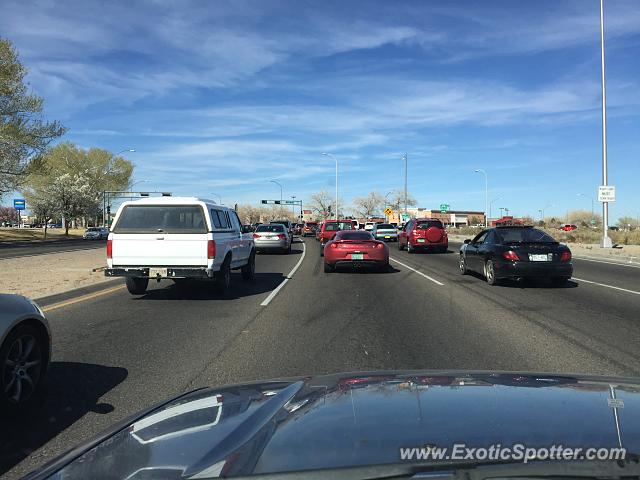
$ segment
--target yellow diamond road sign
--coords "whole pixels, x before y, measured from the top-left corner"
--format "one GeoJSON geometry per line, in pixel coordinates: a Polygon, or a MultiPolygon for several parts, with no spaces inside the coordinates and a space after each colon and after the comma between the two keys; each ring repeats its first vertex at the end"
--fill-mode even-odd
{"type": "Polygon", "coordinates": [[[384,211],[385,214],[389,216],[390,215],[393,213],[393,210],[389,208],[386,208],[384,211]]]}

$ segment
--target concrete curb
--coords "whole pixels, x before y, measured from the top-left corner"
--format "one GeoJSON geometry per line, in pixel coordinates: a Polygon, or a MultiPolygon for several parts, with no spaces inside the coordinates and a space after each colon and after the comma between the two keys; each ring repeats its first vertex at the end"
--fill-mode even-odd
{"type": "Polygon", "coordinates": [[[65,301],[76,297],[101,291],[112,287],[123,282],[121,278],[114,278],[112,279],[108,279],[95,284],[89,285],[82,287],[34,299],[34,300],[40,307],[44,307],[65,301]]]}

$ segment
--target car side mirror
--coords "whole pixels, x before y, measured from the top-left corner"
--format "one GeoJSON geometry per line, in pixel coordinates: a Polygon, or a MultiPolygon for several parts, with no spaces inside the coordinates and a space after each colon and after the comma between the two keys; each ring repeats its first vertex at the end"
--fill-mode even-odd
{"type": "Polygon", "coordinates": [[[465,239],[464,242],[464,244],[469,244],[471,243],[471,239],[465,239]]]}

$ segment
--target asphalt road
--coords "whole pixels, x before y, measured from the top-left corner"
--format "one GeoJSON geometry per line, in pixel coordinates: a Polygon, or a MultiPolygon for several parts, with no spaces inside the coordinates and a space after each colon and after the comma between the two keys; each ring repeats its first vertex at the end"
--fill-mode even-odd
{"type": "Polygon", "coordinates": [[[640,376],[638,313],[640,309],[640,268],[574,259],[576,280],[559,289],[543,283],[489,287],[480,276],[458,274],[456,254],[407,254],[391,243],[392,272],[341,271],[325,275],[317,241],[308,237],[303,261],[303,243],[295,243],[292,255],[258,255],[256,282],[248,284],[234,274],[232,293],[224,299],[206,289],[180,288],[167,281],[154,284],[145,296],[133,297],[123,288],[48,312],[54,340],[53,362],[43,403],[21,414],[1,418],[0,469],[9,478],[18,477],[114,423],[161,400],[197,387],[276,377],[378,369],[488,369],[624,375],[640,376]],[[274,295],[273,291],[288,275],[292,278],[274,295]]]}
{"type": "Polygon", "coordinates": [[[39,243],[33,242],[0,242],[0,258],[13,258],[46,254],[51,253],[59,253],[77,250],[104,248],[106,244],[106,240],[95,240],[70,239],[66,240],[56,240],[48,242],[39,243]]]}

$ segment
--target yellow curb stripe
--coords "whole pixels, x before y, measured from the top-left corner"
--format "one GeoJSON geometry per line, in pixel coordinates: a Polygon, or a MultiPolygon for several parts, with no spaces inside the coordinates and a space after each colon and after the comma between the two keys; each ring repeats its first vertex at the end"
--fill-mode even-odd
{"type": "Polygon", "coordinates": [[[65,301],[44,307],[42,309],[45,313],[78,303],[109,294],[115,292],[124,288],[124,285],[121,285],[114,287],[78,297],[65,301]]]}

